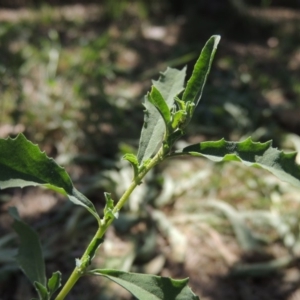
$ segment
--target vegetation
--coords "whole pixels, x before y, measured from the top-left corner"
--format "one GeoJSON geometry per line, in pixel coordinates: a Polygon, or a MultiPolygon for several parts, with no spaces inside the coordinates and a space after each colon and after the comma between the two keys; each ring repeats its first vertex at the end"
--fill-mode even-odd
{"type": "MultiPolygon", "coordinates": [[[[113,22],[103,16],[100,8],[91,6],[88,21],[84,21],[84,10],[58,9],[44,6],[39,10],[1,24],[2,39],[1,52],[5,58],[2,62],[1,115],[0,135],[4,137],[22,132],[67,169],[76,187],[92,200],[98,212],[104,208],[105,202],[102,191],[112,191],[112,199],[119,199],[129,184],[132,170],[120,158],[126,153],[137,153],[138,128],[142,125],[140,96],[149,86],[149,78],[154,76],[167,65],[180,68],[197,56],[209,32],[222,33],[222,42],[201,103],[195,111],[184,138],[176,141],[174,149],[181,149],[199,141],[224,139],[242,141],[251,134],[253,141],[266,141],[272,138],[275,146],[292,150],[297,149],[297,136],[285,133],[283,126],[297,133],[297,97],[298,93],[297,72],[297,26],[295,10],[285,10],[286,19],[274,18],[277,6],[264,3],[256,15],[259,0],[242,12],[231,10],[223,5],[185,7],[189,15],[183,28],[182,19],[154,20],[152,12],[137,16],[138,10],[123,8],[113,22]],[[151,35],[158,29],[167,31],[165,38],[151,35]],[[244,30],[243,38],[235,29],[237,25],[244,30]],[[180,29],[180,35],[174,35],[174,28],[180,29]],[[141,32],[136,26],[136,22],[143,25],[141,32]],[[177,42],[173,45],[171,37],[177,42]]],[[[163,162],[148,174],[119,215],[94,261],[94,265],[110,269],[157,274],[178,278],[189,277],[192,288],[197,294],[222,299],[218,292],[230,293],[231,299],[241,298],[246,289],[266,291],[271,295],[285,299],[294,293],[296,286],[288,274],[297,273],[298,241],[298,191],[260,170],[220,163],[215,165],[203,160],[185,159],[178,157],[163,162]],[[254,277],[246,282],[229,278],[233,274],[254,277]],[[280,276],[267,276],[279,270],[280,276]],[[256,276],[265,276],[258,281],[256,276]]],[[[78,257],[84,252],[83,247],[93,235],[95,226],[93,219],[75,207],[71,210],[68,204],[55,195],[26,188],[21,192],[14,190],[1,191],[2,208],[6,212],[8,205],[16,205],[22,217],[37,229],[42,239],[48,274],[60,269],[66,277],[75,262],[67,256],[78,257]]],[[[3,213],[1,217],[1,279],[3,286],[1,297],[11,299],[11,295],[32,295],[17,272],[13,261],[17,240],[8,228],[10,221],[3,213]],[[12,291],[6,283],[11,281],[19,288],[12,291]]],[[[130,297],[124,294],[112,296],[119,291],[100,279],[93,283],[87,278],[82,278],[75,287],[73,294],[80,298],[85,288],[95,292],[90,299],[96,299],[97,291],[110,299],[130,297]]],[[[114,13],[104,15],[114,18],[114,13]]]]}

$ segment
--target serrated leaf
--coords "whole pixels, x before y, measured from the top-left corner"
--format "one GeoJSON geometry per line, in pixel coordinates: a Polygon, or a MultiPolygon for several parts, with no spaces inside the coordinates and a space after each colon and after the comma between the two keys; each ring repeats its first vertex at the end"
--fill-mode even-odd
{"type": "Polygon", "coordinates": [[[41,247],[38,235],[32,228],[21,220],[15,207],[9,207],[9,213],[14,219],[13,227],[19,236],[21,242],[20,243],[19,250],[16,259],[20,267],[25,274],[34,286],[35,281],[45,286],[46,284],[45,266],[41,247]]]}
{"type": "Polygon", "coordinates": [[[197,106],[201,98],[205,83],[210,70],[211,66],[218,44],[220,40],[220,36],[212,36],[206,43],[194,67],[192,75],[188,81],[186,88],[184,92],[182,100],[185,102],[191,101],[197,106]]]}
{"type": "Polygon", "coordinates": [[[49,300],[49,294],[46,287],[40,283],[36,281],[35,283],[34,281],[34,286],[39,296],[39,300],[49,300]]]}
{"type": "Polygon", "coordinates": [[[171,117],[170,113],[170,110],[161,94],[158,89],[154,86],[152,86],[151,92],[147,95],[148,99],[148,101],[154,105],[157,109],[161,115],[165,123],[167,129],[171,117]]]}
{"type": "MultiPolygon", "coordinates": [[[[149,101],[145,96],[144,103],[145,109],[144,124],[142,130],[139,144],[138,155],[137,155],[140,166],[144,161],[152,157],[161,145],[166,129],[164,125],[164,121],[159,112],[149,101]]],[[[174,98],[183,90],[185,74],[185,68],[181,70],[171,69],[173,68],[169,68],[163,73],[162,73],[158,81],[153,81],[153,84],[157,90],[158,90],[165,101],[169,109],[170,110],[174,103],[174,98]]]]}
{"type": "Polygon", "coordinates": [[[65,193],[72,193],[73,186],[69,176],[64,169],[57,165],[53,159],[47,157],[45,153],[40,151],[37,145],[35,145],[26,139],[24,135],[20,134],[14,139],[10,138],[4,139],[0,139],[0,154],[1,152],[0,161],[0,185],[1,189],[12,187],[24,187],[30,185],[41,185],[46,184],[65,191],[65,193]]]}
{"type": "Polygon", "coordinates": [[[181,70],[176,69],[168,67],[165,72],[160,74],[162,75],[160,77],[157,81],[153,80],[152,82],[153,84],[160,93],[165,100],[169,108],[171,108],[174,102],[174,98],[181,92],[183,91],[184,87],[184,82],[186,74],[186,67],[185,67],[181,70]]]}
{"type": "Polygon", "coordinates": [[[51,296],[58,290],[61,285],[61,272],[57,271],[53,273],[51,277],[48,281],[48,287],[50,295],[51,296]]]}
{"type": "Polygon", "coordinates": [[[6,188],[17,187],[36,186],[40,185],[49,188],[67,196],[74,203],[85,207],[89,212],[93,214],[98,221],[100,220],[93,204],[73,186],[73,184],[67,172],[61,167],[51,158],[47,157],[45,153],[40,151],[38,146],[27,140],[23,134],[20,134],[15,138],[0,139],[0,190],[6,188]]]}
{"type": "Polygon", "coordinates": [[[199,300],[199,297],[194,294],[188,286],[188,279],[176,280],[170,278],[151,275],[126,272],[116,270],[104,269],[97,269],[88,272],[88,274],[95,275],[103,276],[113,281],[121,286],[127,290],[132,294],[138,299],[143,300],[145,299],[150,300],[199,300]]]}
{"type": "Polygon", "coordinates": [[[226,141],[223,139],[213,142],[204,142],[188,146],[172,155],[177,155],[188,154],[194,156],[202,156],[216,162],[225,161],[238,161],[243,163],[248,166],[260,167],[267,170],[282,180],[290,183],[300,188],[300,166],[296,164],[295,160],[296,156],[296,152],[288,153],[284,153],[284,152],[272,147],[272,140],[265,143],[253,142],[250,137],[242,142],[234,142],[226,141]]]}

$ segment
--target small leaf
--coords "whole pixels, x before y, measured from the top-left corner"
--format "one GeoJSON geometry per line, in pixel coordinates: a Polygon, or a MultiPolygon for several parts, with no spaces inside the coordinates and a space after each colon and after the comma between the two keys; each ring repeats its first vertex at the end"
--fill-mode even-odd
{"type": "Polygon", "coordinates": [[[154,86],[152,86],[151,92],[147,95],[148,97],[148,101],[154,105],[158,110],[162,117],[165,123],[167,129],[170,121],[171,116],[170,114],[170,110],[161,94],[158,89],[154,86]]]}
{"type": "Polygon", "coordinates": [[[191,101],[197,106],[201,98],[205,83],[210,70],[211,66],[218,44],[220,40],[220,36],[212,36],[207,42],[201,52],[200,56],[195,64],[193,72],[191,77],[188,81],[186,88],[184,92],[182,100],[185,102],[191,101]]]}
{"type": "Polygon", "coordinates": [[[176,151],[172,156],[187,154],[194,156],[202,156],[216,162],[225,161],[238,161],[243,163],[248,166],[260,167],[267,170],[282,180],[290,183],[295,186],[300,187],[300,166],[295,163],[296,154],[295,152],[289,153],[285,153],[276,148],[272,148],[272,141],[270,141],[265,143],[253,142],[250,137],[242,142],[230,142],[223,139],[212,142],[204,142],[188,146],[180,151],[176,151]]]}
{"type": "Polygon", "coordinates": [[[105,192],[104,195],[106,200],[106,204],[104,210],[104,217],[105,219],[114,218],[118,218],[118,212],[116,213],[113,212],[114,206],[114,202],[112,198],[111,199],[111,194],[105,192]]]}
{"type": "Polygon", "coordinates": [[[188,279],[176,280],[170,278],[151,275],[125,272],[116,270],[104,269],[97,269],[88,272],[88,274],[95,275],[103,276],[113,281],[121,286],[127,290],[133,295],[137,298],[141,300],[147,299],[148,300],[199,300],[199,297],[192,292],[188,286],[188,279]]]}
{"type": "Polygon", "coordinates": [[[50,295],[51,296],[58,290],[61,285],[61,272],[57,271],[53,273],[51,277],[48,281],[48,287],[50,295]]]}
{"type": "Polygon", "coordinates": [[[40,185],[49,188],[67,196],[75,204],[83,206],[100,222],[100,218],[97,213],[93,204],[73,186],[73,184],[67,172],[61,167],[51,158],[47,157],[45,153],[40,151],[37,145],[35,145],[26,139],[23,134],[19,134],[15,139],[10,138],[4,139],[0,139],[0,190],[6,188],[17,187],[36,186],[40,185]]]}
{"type": "MultiPolygon", "coordinates": [[[[159,112],[149,101],[146,96],[144,102],[145,109],[144,124],[142,130],[139,144],[138,155],[137,155],[140,166],[146,160],[152,157],[159,148],[161,146],[166,129],[164,125],[164,121],[159,112]]],[[[158,90],[165,101],[169,109],[170,110],[174,104],[174,99],[183,89],[184,80],[185,76],[185,68],[181,70],[171,69],[173,68],[169,68],[163,73],[162,73],[158,81],[153,81],[154,87],[158,90]]]]}
{"type": "Polygon", "coordinates": [[[9,210],[10,215],[14,218],[13,228],[18,234],[21,241],[16,259],[20,267],[25,274],[34,286],[34,282],[38,282],[45,286],[46,284],[45,267],[40,242],[37,234],[32,228],[22,221],[21,221],[16,208],[14,207],[10,207],[9,210]]]}
{"type": "Polygon", "coordinates": [[[139,167],[137,156],[131,153],[127,153],[123,156],[123,160],[124,159],[130,162],[132,166],[134,172],[134,176],[135,178],[138,174],[138,169],[139,167]]]}
{"type": "Polygon", "coordinates": [[[179,110],[174,113],[173,112],[172,119],[172,128],[175,129],[179,127],[180,127],[180,125],[184,123],[186,119],[187,114],[185,110],[179,110]]]}
{"type": "Polygon", "coordinates": [[[49,294],[46,287],[40,283],[36,281],[35,283],[34,281],[34,285],[37,292],[39,296],[39,300],[48,300],[50,299],[49,294]]]}

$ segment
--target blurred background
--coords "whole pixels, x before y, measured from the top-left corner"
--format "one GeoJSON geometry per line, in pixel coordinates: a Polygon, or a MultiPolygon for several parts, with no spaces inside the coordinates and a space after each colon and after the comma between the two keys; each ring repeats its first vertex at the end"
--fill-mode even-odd
{"type": "MultiPolygon", "coordinates": [[[[177,146],[223,138],[238,141],[252,135],[253,140],[262,142],[273,139],[273,145],[287,151],[300,151],[300,0],[200,0],[173,1],[119,0],[83,1],[1,0],[0,5],[0,137],[4,138],[22,133],[67,169],[77,187],[91,199],[100,213],[104,206],[103,191],[111,192],[114,199],[118,199],[130,182],[132,174],[131,167],[121,159],[125,152],[136,152],[143,120],[142,96],[150,89],[152,79],[156,79],[167,66],[178,68],[188,65],[188,76],[207,39],[215,33],[222,37],[204,93],[184,140],[179,141],[177,146]]],[[[278,180],[267,172],[237,164],[213,164],[202,159],[172,159],[158,166],[135,192],[115,223],[109,230],[93,266],[150,273],[177,278],[190,277],[190,285],[202,300],[300,299],[299,190],[278,180]]],[[[43,245],[48,277],[53,271],[60,270],[65,281],[98,226],[83,208],[76,207],[60,196],[46,190],[27,188],[0,191],[0,300],[30,299],[35,292],[14,262],[18,240],[11,228],[12,221],[7,212],[8,206],[16,206],[22,218],[36,229],[43,245]]],[[[104,279],[96,278],[82,278],[67,299],[81,300],[98,299],[133,299],[127,292],[104,279]]]]}

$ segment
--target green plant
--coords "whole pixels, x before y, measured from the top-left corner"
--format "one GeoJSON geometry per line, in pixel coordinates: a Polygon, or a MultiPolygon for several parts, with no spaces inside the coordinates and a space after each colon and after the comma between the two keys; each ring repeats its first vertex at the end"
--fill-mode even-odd
{"type": "Polygon", "coordinates": [[[137,155],[130,153],[125,154],[124,158],[132,165],[133,173],[132,182],[123,195],[115,205],[110,193],[105,193],[106,205],[101,218],[92,203],[75,188],[69,176],[63,168],[56,164],[54,160],[49,158],[21,134],[14,138],[0,139],[0,188],[35,186],[40,185],[58,192],[68,197],[73,203],[83,206],[94,216],[98,223],[98,230],[80,259],[76,259],[76,265],[71,275],[57,295],[53,296],[61,286],[61,272],[55,272],[47,282],[45,274],[45,268],[40,244],[36,233],[20,219],[15,208],[10,208],[10,213],[14,220],[14,228],[20,237],[21,241],[17,260],[21,268],[37,290],[40,299],[47,300],[52,298],[58,300],[64,299],[81,276],[89,275],[103,276],[117,283],[126,289],[139,299],[200,299],[187,287],[188,279],[178,280],[150,275],[131,273],[108,269],[89,269],[98,248],[103,243],[106,230],[112,223],[136,187],[141,184],[144,177],[151,169],[165,159],[185,155],[205,157],[213,161],[239,161],[246,165],[264,168],[283,180],[300,187],[300,168],[295,162],[295,153],[286,154],[272,147],[271,142],[261,143],[255,143],[249,138],[241,142],[229,142],[224,140],[194,144],[179,150],[173,150],[174,143],[183,136],[201,96],[220,38],[219,36],[212,36],[205,45],[195,66],[191,77],[184,88],[185,73],[186,69],[178,70],[169,68],[162,74],[158,81],[153,81],[152,89],[145,97],[145,117],[137,155]]]}

